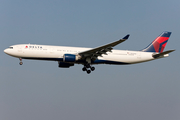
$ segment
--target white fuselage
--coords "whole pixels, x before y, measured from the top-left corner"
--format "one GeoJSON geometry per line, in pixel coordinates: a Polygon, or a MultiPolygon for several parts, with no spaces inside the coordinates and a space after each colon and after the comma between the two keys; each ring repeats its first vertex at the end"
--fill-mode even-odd
{"type": "MultiPolygon", "coordinates": [[[[24,44],[20,44],[18,45],[14,45],[4,50],[5,53],[11,56],[19,58],[28,59],[46,60],[59,61],[63,62],[63,55],[66,54],[77,54],[80,52],[86,51],[91,49],[92,48],[74,47],[56,46],[42,45],[24,44]]],[[[152,60],[156,59],[152,57],[152,52],[133,51],[123,50],[112,50],[112,52],[107,52],[107,55],[104,54],[96,59],[92,64],[131,64],[149,61],[152,60]]],[[[79,61],[77,61],[78,62],[74,62],[77,63],[84,64],[79,61]]],[[[165,57],[169,55],[164,56],[165,57]]]]}

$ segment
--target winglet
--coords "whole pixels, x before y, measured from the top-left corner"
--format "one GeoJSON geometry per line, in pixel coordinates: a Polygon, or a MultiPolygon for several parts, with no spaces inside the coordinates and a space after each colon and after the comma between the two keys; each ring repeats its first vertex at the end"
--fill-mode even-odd
{"type": "Polygon", "coordinates": [[[127,35],[123,38],[121,39],[128,39],[130,35],[129,33],[128,35],[127,35]]]}

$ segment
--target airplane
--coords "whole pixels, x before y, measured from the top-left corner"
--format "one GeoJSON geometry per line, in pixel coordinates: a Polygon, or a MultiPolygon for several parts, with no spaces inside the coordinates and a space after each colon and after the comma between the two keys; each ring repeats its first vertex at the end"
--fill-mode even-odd
{"type": "Polygon", "coordinates": [[[57,61],[58,61],[58,66],[61,68],[68,68],[72,66],[74,66],[74,64],[81,64],[84,66],[82,70],[87,72],[87,74],[90,74],[92,70],[93,72],[95,69],[95,67],[91,65],[103,64],[120,65],[134,64],[137,63],[145,62],[158,59],[161,58],[168,57],[171,52],[176,51],[174,50],[170,50],[163,52],[164,49],[171,34],[171,32],[164,31],[152,42],[145,48],[139,51],[119,50],[113,50],[113,47],[125,41],[129,38],[129,34],[127,35],[123,38],[114,42],[99,47],[93,48],[74,47],[60,46],[41,45],[31,44],[23,44],[13,45],[3,51],[7,54],[14,57],[19,58],[20,62],[19,64],[21,65],[23,64],[22,59],[42,60],[57,61]]]}

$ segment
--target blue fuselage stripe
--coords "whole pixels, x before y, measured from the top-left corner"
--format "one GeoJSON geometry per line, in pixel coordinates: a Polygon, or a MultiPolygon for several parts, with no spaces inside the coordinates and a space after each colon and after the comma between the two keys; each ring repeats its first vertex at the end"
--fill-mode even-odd
{"type": "MultiPolygon", "coordinates": [[[[100,60],[96,59],[94,62],[93,60],[91,64],[109,64],[120,65],[131,64],[129,63],[120,62],[105,60],[100,60]]],[[[24,57],[21,59],[26,59],[39,60],[44,60],[55,61],[59,61],[63,62],[63,58],[38,58],[28,57],[24,57]]],[[[84,61],[80,60],[82,61],[77,61],[74,63],[78,63],[82,64],[87,63],[83,60],[84,61]]]]}

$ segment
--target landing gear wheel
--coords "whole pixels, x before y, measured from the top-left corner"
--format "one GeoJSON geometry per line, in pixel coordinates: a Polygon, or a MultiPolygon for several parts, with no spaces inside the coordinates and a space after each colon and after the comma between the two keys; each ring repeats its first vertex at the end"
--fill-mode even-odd
{"type": "Polygon", "coordinates": [[[95,67],[91,67],[91,71],[94,71],[95,69],[95,67]]]}
{"type": "Polygon", "coordinates": [[[91,70],[87,70],[87,74],[90,74],[91,72],[91,70]]]}
{"type": "Polygon", "coordinates": [[[20,62],[19,63],[21,66],[23,64],[22,59],[23,58],[19,58],[20,62]]]}
{"type": "Polygon", "coordinates": [[[21,65],[24,63],[22,62],[18,63],[21,65]]]}
{"type": "Polygon", "coordinates": [[[87,71],[86,67],[84,67],[83,66],[82,71],[87,71]]]}
{"type": "Polygon", "coordinates": [[[92,66],[88,63],[84,64],[84,67],[82,69],[82,71],[86,71],[88,75],[89,73],[90,75],[91,71],[94,71],[95,69],[96,68],[92,66]]]}

